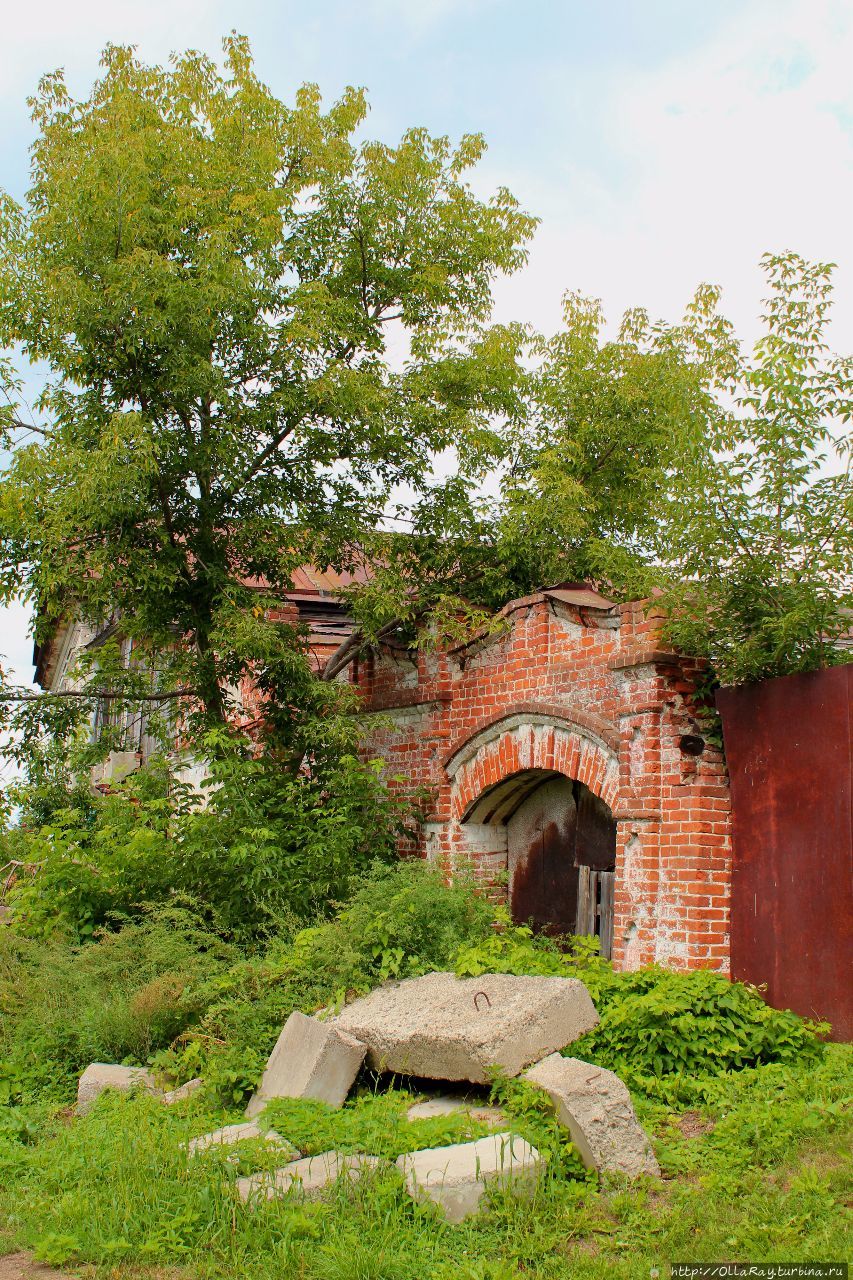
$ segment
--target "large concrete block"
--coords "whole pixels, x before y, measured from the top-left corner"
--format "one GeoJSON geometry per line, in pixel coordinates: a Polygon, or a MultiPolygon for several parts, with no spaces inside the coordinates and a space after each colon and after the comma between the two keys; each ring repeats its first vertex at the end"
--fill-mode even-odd
{"type": "Polygon", "coordinates": [[[342,1030],[329,1023],[324,1023],[295,1011],[289,1017],[270,1056],[259,1087],[246,1108],[247,1118],[257,1115],[271,1099],[281,1097],[318,1099],[338,1108],[344,1102],[365,1057],[366,1046],[342,1030]]]}
{"type": "Polygon", "coordinates": [[[153,1093],[158,1091],[152,1074],[143,1068],[131,1067],[113,1064],[93,1063],[87,1067],[79,1078],[77,1096],[77,1111],[81,1116],[89,1110],[98,1096],[107,1089],[126,1091],[136,1088],[141,1088],[153,1093]]]}
{"type": "Polygon", "coordinates": [[[525,1073],[525,1078],[548,1094],[555,1108],[557,1118],[569,1129],[572,1140],[586,1166],[603,1171],[617,1171],[633,1177],[643,1174],[659,1176],[660,1170],[647,1135],[638,1122],[627,1087],[614,1073],[574,1058],[565,1058],[555,1052],[525,1073]]]}
{"type": "Polygon", "coordinates": [[[401,1156],[395,1163],[404,1175],[408,1192],[417,1201],[429,1200],[436,1204],[450,1223],[457,1223],[479,1211],[482,1198],[488,1185],[492,1184],[508,1188],[516,1195],[531,1195],[544,1163],[538,1152],[523,1139],[506,1132],[484,1137],[474,1142],[418,1151],[401,1156]]]}
{"type": "Polygon", "coordinates": [[[380,1157],[358,1154],[346,1154],[330,1151],[293,1162],[273,1172],[263,1172],[239,1179],[236,1184],[239,1196],[243,1201],[271,1199],[291,1193],[298,1198],[315,1198],[339,1177],[344,1176],[354,1181],[366,1170],[375,1168],[382,1163],[380,1157]]]}
{"type": "Polygon", "coordinates": [[[367,1045],[369,1064],[375,1069],[436,1079],[487,1082],[495,1066],[511,1077],[554,1050],[567,1046],[599,1021],[588,991],[579,980],[554,977],[520,977],[496,973],[459,980],[454,974],[438,972],[382,987],[345,1007],[332,1024],[367,1045]]]}
{"type": "Polygon", "coordinates": [[[193,1156],[213,1146],[229,1146],[245,1140],[262,1139],[269,1144],[281,1148],[284,1158],[291,1158],[298,1155],[298,1151],[271,1128],[262,1133],[256,1121],[247,1121],[226,1126],[209,1134],[191,1139],[187,1146],[188,1155],[193,1156]]]}

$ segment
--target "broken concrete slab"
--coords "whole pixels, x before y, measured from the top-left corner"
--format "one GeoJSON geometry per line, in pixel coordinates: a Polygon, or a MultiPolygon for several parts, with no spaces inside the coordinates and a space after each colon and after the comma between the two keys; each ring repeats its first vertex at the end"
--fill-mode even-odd
{"type": "Polygon", "coordinates": [[[203,1082],[202,1078],[195,1078],[186,1082],[182,1085],[174,1089],[167,1091],[162,1094],[161,1099],[164,1105],[172,1105],[181,1101],[191,1096],[203,1087],[203,1082]]]}
{"type": "Polygon", "coordinates": [[[354,1181],[365,1171],[378,1167],[383,1161],[378,1157],[360,1154],[345,1154],[335,1151],[329,1151],[324,1153],[298,1160],[272,1172],[263,1172],[239,1179],[236,1185],[239,1196],[244,1201],[270,1199],[290,1194],[298,1198],[315,1198],[342,1175],[354,1181]]]}
{"type": "Polygon", "coordinates": [[[77,1096],[77,1114],[84,1115],[90,1109],[97,1097],[106,1090],[111,1089],[125,1092],[137,1088],[153,1093],[158,1092],[153,1075],[145,1069],[114,1064],[92,1063],[87,1067],[79,1078],[77,1096]]]}
{"type": "Polygon", "coordinates": [[[407,1109],[407,1120],[412,1121],[436,1118],[464,1112],[471,1120],[494,1127],[504,1126],[507,1122],[507,1115],[501,1108],[478,1103],[462,1096],[440,1095],[415,1103],[407,1109]]]}
{"type": "Polygon", "coordinates": [[[597,1024],[598,1016],[586,987],[576,979],[553,977],[523,977],[501,974],[459,979],[453,973],[435,972],[418,978],[387,984],[344,1008],[331,1024],[367,1045],[369,1065],[375,1069],[435,1079],[487,1082],[494,1066],[512,1077],[550,1052],[566,1046],[597,1024]]]}
{"type": "Polygon", "coordinates": [[[317,1099],[336,1107],[342,1106],[366,1055],[366,1046],[345,1031],[329,1023],[322,1023],[302,1013],[295,1012],[290,1015],[272,1051],[258,1089],[249,1102],[245,1113],[248,1118],[259,1114],[271,1099],[280,1097],[317,1099]]]}
{"type": "Polygon", "coordinates": [[[638,1122],[628,1090],[623,1081],[612,1072],[575,1058],[565,1058],[555,1052],[526,1072],[524,1078],[546,1092],[554,1105],[557,1117],[570,1131],[572,1141],[585,1164],[598,1170],[619,1172],[633,1178],[642,1174],[660,1176],[660,1170],[648,1137],[638,1122]]]}
{"type": "Polygon", "coordinates": [[[507,1187],[517,1196],[531,1195],[545,1163],[537,1150],[521,1138],[506,1131],[468,1143],[418,1151],[401,1156],[396,1163],[404,1176],[409,1194],[418,1201],[431,1201],[437,1205],[448,1221],[455,1224],[478,1212],[488,1185],[507,1187]]]}
{"type": "Polygon", "coordinates": [[[262,1132],[255,1120],[228,1125],[209,1134],[193,1138],[187,1145],[187,1154],[191,1157],[214,1146],[229,1146],[245,1140],[260,1139],[281,1149],[286,1158],[297,1157],[299,1152],[275,1131],[271,1129],[262,1132]]]}

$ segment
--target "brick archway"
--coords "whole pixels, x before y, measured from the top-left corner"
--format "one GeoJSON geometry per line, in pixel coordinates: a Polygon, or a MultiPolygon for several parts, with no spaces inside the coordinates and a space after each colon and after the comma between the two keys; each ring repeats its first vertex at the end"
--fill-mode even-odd
{"type": "Polygon", "coordinates": [[[451,820],[457,823],[483,820],[485,815],[477,812],[482,800],[515,778],[541,778],[549,774],[563,776],[583,783],[611,808],[615,809],[619,786],[618,756],[612,745],[597,733],[567,717],[559,720],[546,713],[518,712],[487,725],[454,750],[447,762],[446,769],[451,785],[451,820]]]}

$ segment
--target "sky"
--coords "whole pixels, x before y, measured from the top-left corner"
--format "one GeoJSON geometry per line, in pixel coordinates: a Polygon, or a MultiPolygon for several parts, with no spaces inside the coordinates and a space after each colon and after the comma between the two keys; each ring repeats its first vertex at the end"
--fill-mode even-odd
{"type": "MultiPolygon", "coordinates": [[[[455,0],[160,0],[40,0],[5,7],[0,59],[0,186],[19,199],[26,190],[32,129],[26,100],[43,73],[61,66],[73,93],[87,94],[105,43],[135,44],[142,58],[158,62],[187,47],[218,55],[223,35],[235,29],[251,38],[260,76],[285,100],[302,81],[316,82],[330,100],[349,84],[367,87],[371,106],[367,133],[390,143],[413,124],[452,137],[482,131],[490,148],[475,182],[483,194],[503,184],[541,221],[526,269],[495,288],[495,319],[527,321],[546,333],[559,327],[561,294],[569,288],[601,299],[613,320],[628,306],[643,305],[655,316],[675,322],[700,281],[723,286],[723,307],[746,341],[757,337],[763,282],[757,263],[764,252],[787,250],[838,264],[833,342],[838,350],[853,351],[853,5],[847,0],[455,0]]],[[[25,608],[0,609],[0,651],[23,682],[33,677],[25,608]]]]}

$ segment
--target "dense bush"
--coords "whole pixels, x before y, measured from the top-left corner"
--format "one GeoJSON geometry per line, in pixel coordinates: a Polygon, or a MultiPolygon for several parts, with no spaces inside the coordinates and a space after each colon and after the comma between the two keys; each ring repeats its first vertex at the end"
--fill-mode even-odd
{"type": "Polygon", "coordinates": [[[651,967],[631,973],[620,973],[599,1004],[601,1021],[595,1029],[573,1045],[570,1052],[612,1069],[630,1084],[651,1093],[658,1092],[661,1080],[668,1096],[691,1099],[698,1079],[771,1063],[795,1064],[819,1059],[824,1048],[813,1026],[789,1011],[780,1011],[766,1004],[757,990],[708,970],[677,972],[651,967]]]}
{"type": "Polygon", "coordinates": [[[137,916],[147,904],[166,901],[177,891],[208,905],[221,932],[247,943],[279,931],[282,916],[297,914],[308,920],[346,897],[373,860],[394,858],[394,838],[405,812],[383,783],[378,762],[366,764],[346,752],[325,762],[322,771],[292,773],[267,757],[256,757],[240,742],[223,733],[215,744],[204,803],[186,787],[178,784],[161,762],[139,771],[104,797],[69,790],[66,804],[4,834],[4,859],[21,865],[8,898],[16,929],[32,937],[49,937],[59,932],[83,941],[117,913],[137,916]]]}
{"type": "Polygon", "coordinates": [[[166,1046],[203,1013],[209,985],[236,963],[237,953],[206,926],[197,912],[185,905],[156,908],[140,920],[127,923],[119,932],[106,933],[82,947],[58,939],[47,941],[27,939],[6,928],[0,929],[0,1102],[42,1095],[64,1100],[72,1095],[77,1074],[92,1060],[144,1063],[153,1052],[166,1046]]]}
{"type": "Polygon", "coordinates": [[[595,940],[577,939],[569,950],[510,923],[506,912],[476,894],[464,876],[447,886],[439,870],[419,861],[373,866],[335,917],[304,928],[298,918],[279,917],[279,932],[251,952],[226,941],[197,910],[163,905],[84,946],[55,939],[37,943],[4,929],[0,935],[0,1069],[7,1095],[68,1097],[77,1072],[91,1059],[152,1061],[179,1081],[203,1073],[211,1095],[236,1104],[253,1088],[284,1021],[295,1008],[310,1013],[371,989],[383,980],[449,968],[470,976],[490,971],[575,976],[585,982],[600,1012],[601,1024],[568,1051],[612,1069],[645,1095],[681,1104],[703,1098],[714,1081],[729,1073],[770,1063],[792,1064],[818,1059],[824,1049],[813,1028],[794,1015],[769,1008],[757,991],[710,972],[676,973],[654,968],[620,974],[597,955],[595,940]]]}

